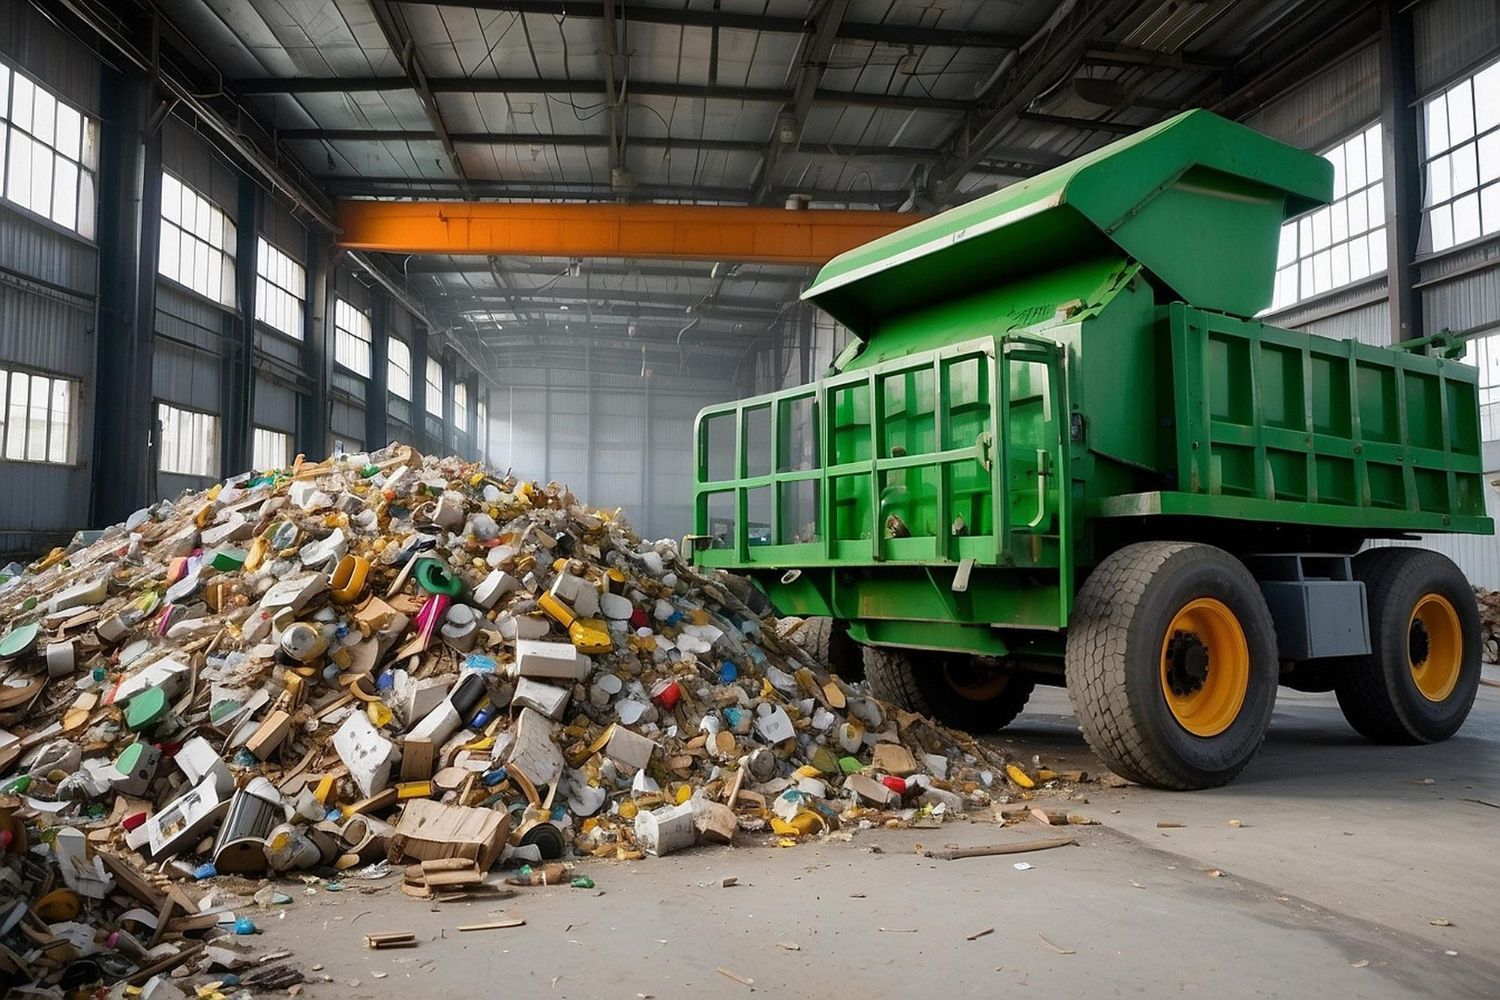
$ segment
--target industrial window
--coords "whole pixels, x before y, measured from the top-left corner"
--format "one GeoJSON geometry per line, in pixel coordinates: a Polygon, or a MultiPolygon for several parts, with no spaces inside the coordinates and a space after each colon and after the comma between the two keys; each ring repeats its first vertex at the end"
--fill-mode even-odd
{"type": "Polygon", "coordinates": [[[91,239],[95,236],[96,183],[98,123],[41,87],[24,74],[0,64],[0,160],[5,166],[4,194],[10,201],[91,239]]]}
{"type": "Polygon", "coordinates": [[[257,426],[253,428],[252,445],[252,466],[254,470],[287,469],[292,463],[292,439],[290,434],[257,426]]]}
{"type": "Polygon", "coordinates": [[[478,454],[481,461],[487,461],[488,443],[489,436],[487,404],[482,394],[477,403],[477,414],[476,441],[478,454]]]}
{"type": "Polygon", "coordinates": [[[226,214],[194,189],[171,174],[162,173],[161,225],[158,270],[160,274],[223,305],[233,306],[235,294],[234,255],[236,227],[226,214]]]}
{"type": "Polygon", "coordinates": [[[157,417],[159,428],[158,453],[158,469],[163,472],[202,477],[217,477],[219,465],[219,418],[215,415],[180,408],[160,402],[157,407],[157,417]]]}
{"type": "Polygon", "coordinates": [[[73,461],[74,439],[72,420],[78,383],[68,379],[0,369],[0,458],[10,461],[68,464],[73,461]]]}
{"type": "Polygon", "coordinates": [[[368,378],[371,373],[372,341],[372,328],[369,316],[342,298],[335,298],[335,333],[334,356],[335,361],[356,374],[368,378]]]}
{"type": "Polygon", "coordinates": [[[303,266],[262,237],[257,238],[257,271],[256,316],[257,320],[288,336],[299,340],[303,339],[306,274],[303,266]]]}
{"type": "Polygon", "coordinates": [[[392,336],[387,343],[388,359],[387,383],[389,392],[409,401],[412,394],[411,353],[409,346],[403,341],[392,336]]]}
{"type": "Polygon", "coordinates": [[[468,403],[467,384],[460,382],[455,382],[453,389],[453,425],[457,431],[467,431],[467,415],[468,403]]]}
{"type": "Polygon", "coordinates": [[[425,397],[425,408],[428,414],[441,418],[443,414],[443,375],[441,363],[436,358],[428,358],[426,363],[425,384],[426,388],[425,397]]]}
{"type": "Polygon", "coordinates": [[[1334,203],[1304,214],[1286,223],[1282,228],[1272,306],[1273,311],[1383,272],[1386,268],[1386,242],[1381,124],[1377,123],[1322,153],[1334,166],[1334,203]]]}
{"type": "Polygon", "coordinates": [[[1435,253],[1500,231],[1500,62],[1430,98],[1425,105],[1425,165],[1426,247],[1435,253]]]}

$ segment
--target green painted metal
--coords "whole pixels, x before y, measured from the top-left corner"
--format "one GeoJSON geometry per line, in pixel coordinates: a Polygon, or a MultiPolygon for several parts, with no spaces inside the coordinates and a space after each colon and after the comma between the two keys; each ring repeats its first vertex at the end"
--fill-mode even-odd
{"type": "Polygon", "coordinates": [[[1079,259],[1122,253],[1140,262],[1184,302],[1247,317],[1268,306],[1272,292],[1280,222],[1331,200],[1333,166],[1323,158],[1295,149],[1206,111],[1193,109],[1046,172],[842,254],[826,265],[805,295],[861,337],[875,333],[888,317],[920,304],[954,299],[1028,273],[1039,273],[1079,259]]]}
{"type": "Polygon", "coordinates": [[[1281,220],[1330,197],[1328,164],[1201,111],[1179,117],[1034,179],[846,254],[826,267],[807,296],[855,327],[863,339],[836,370],[814,384],[704,409],[696,433],[695,531],[710,540],[695,562],[751,573],[787,614],[833,614],[861,641],[1002,655],[1009,649],[1056,650],[1083,573],[1116,546],[1140,538],[1209,537],[1234,551],[1281,543],[1288,529],[1312,548],[1417,531],[1491,532],[1484,508],[1475,369],[1452,360],[1278,329],[1247,317],[1266,304],[1281,220]]]}

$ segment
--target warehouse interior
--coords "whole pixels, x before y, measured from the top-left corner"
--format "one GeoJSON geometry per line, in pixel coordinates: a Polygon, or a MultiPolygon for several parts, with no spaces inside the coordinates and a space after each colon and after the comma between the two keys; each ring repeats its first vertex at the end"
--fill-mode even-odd
{"type": "Polygon", "coordinates": [[[1395,998],[1500,996],[1494,825],[1500,809],[1500,441],[1500,0],[2,0],[0,11],[0,995],[175,1000],[281,995],[388,999],[498,989],[529,996],[1132,994],[1395,998]]]}
{"type": "MultiPolygon", "coordinates": [[[[0,11],[8,119],[0,354],[10,384],[4,467],[12,498],[0,519],[0,550],[41,552],[84,524],[111,524],[142,504],[253,466],[404,441],[566,483],[596,504],[624,507],[646,535],[679,537],[690,530],[691,421],[703,405],[816,378],[845,334],[798,298],[817,266],[717,255],[672,260],[629,242],[609,257],[573,252],[566,234],[549,253],[403,253],[341,246],[338,210],[370,199],[800,209],[928,213],[1002,187],[1189,106],[1205,106],[1336,161],[1340,201],[1288,228],[1270,321],[1379,345],[1446,329],[1474,338],[1469,355],[1484,371],[1486,437],[1498,437],[1489,334],[1500,310],[1497,70],[1500,34],[1493,4],[1477,0],[1389,4],[1321,2],[915,2],[627,4],[397,0],[253,3],[24,0],[0,11]]],[[[1500,585],[1500,564],[1487,540],[1464,540],[1455,554],[1477,582],[1500,585]]]]}

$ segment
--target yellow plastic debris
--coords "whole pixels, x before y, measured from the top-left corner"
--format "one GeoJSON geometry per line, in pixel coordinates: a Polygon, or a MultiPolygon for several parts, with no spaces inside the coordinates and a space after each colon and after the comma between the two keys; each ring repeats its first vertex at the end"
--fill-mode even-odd
{"type": "Polygon", "coordinates": [[[598,655],[611,652],[615,646],[606,624],[600,619],[576,619],[568,626],[570,640],[579,652],[590,655],[598,655]]]}
{"type": "Polygon", "coordinates": [[[564,604],[549,593],[544,593],[538,599],[537,603],[548,616],[565,628],[571,628],[575,621],[575,616],[564,604]]]}
{"type": "Polygon", "coordinates": [[[1006,774],[1013,783],[1024,789],[1030,789],[1035,787],[1035,781],[1029,776],[1018,766],[1014,764],[1008,764],[1006,767],[1006,774]]]}

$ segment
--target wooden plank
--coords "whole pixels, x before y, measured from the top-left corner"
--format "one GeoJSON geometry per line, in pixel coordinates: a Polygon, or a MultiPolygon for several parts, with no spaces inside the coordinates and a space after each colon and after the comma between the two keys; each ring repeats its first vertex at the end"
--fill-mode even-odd
{"type": "Polygon", "coordinates": [[[956,848],[940,850],[924,850],[924,856],[932,858],[946,860],[1014,854],[1045,850],[1067,846],[1077,846],[1076,838],[1066,837],[1048,839],[1025,842],[987,845],[969,848],[956,848]]]}

